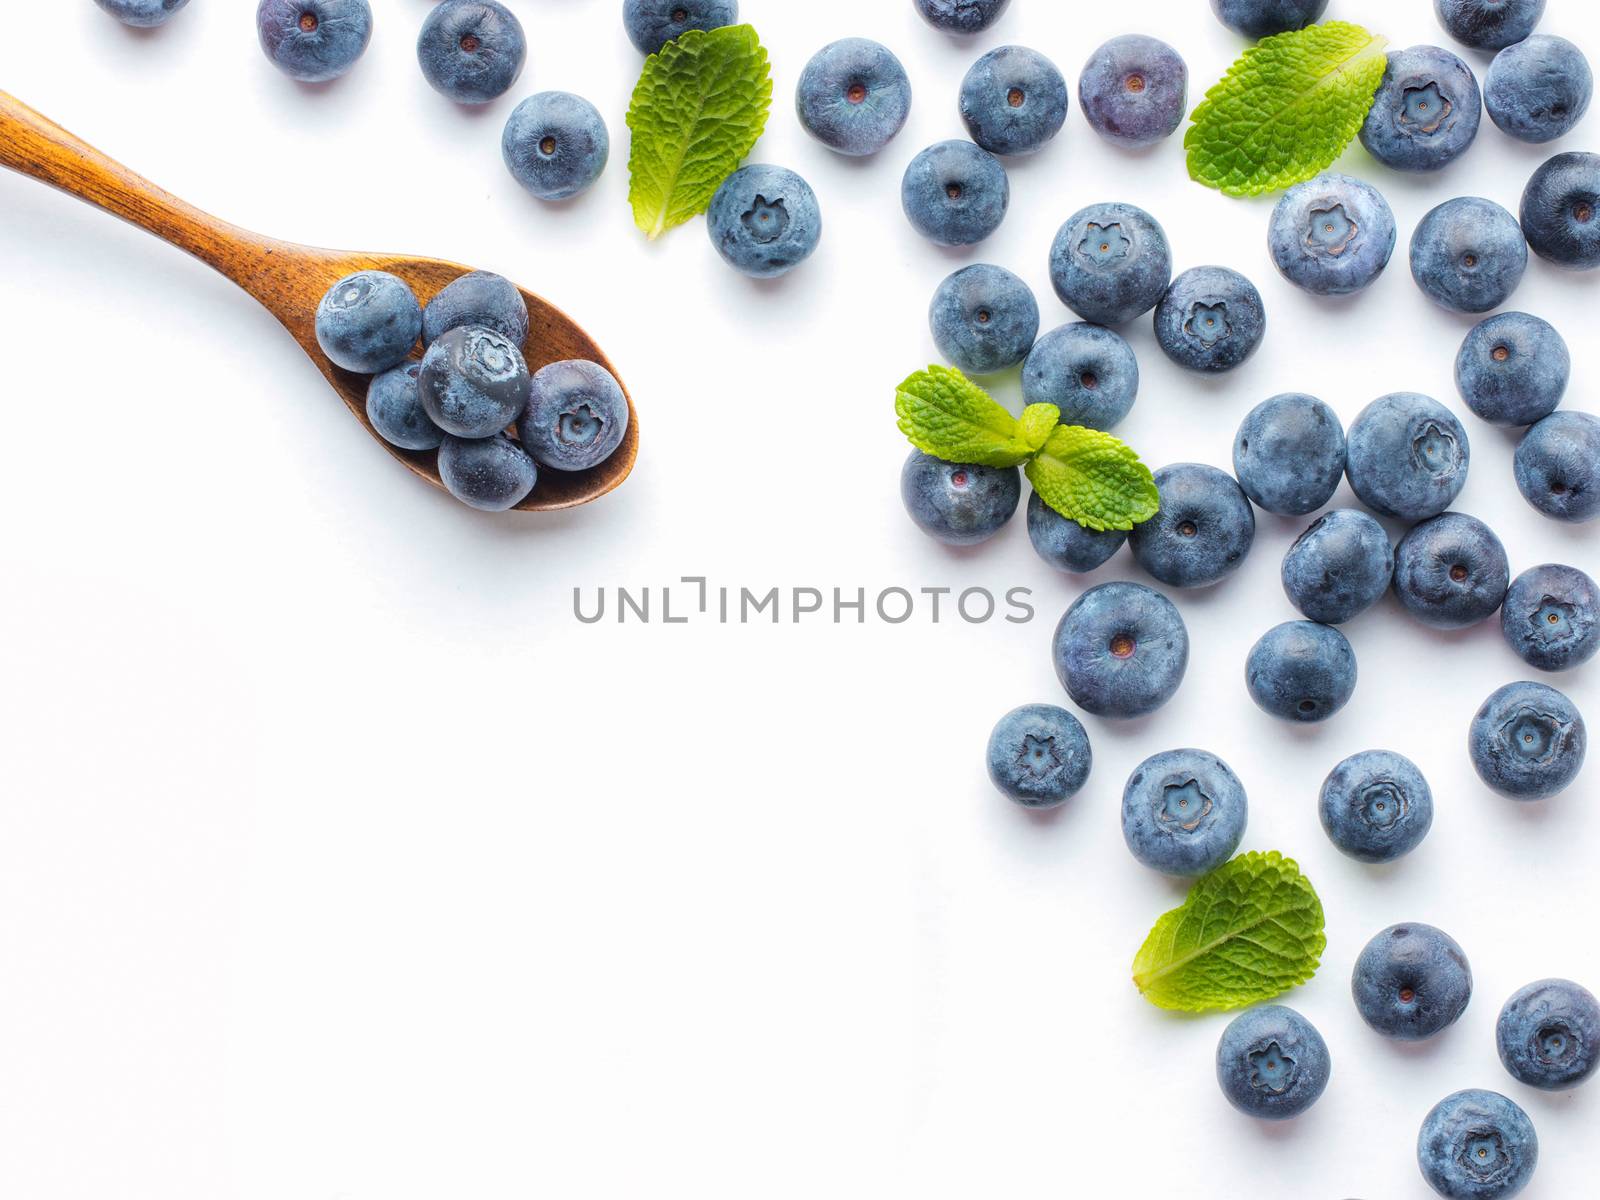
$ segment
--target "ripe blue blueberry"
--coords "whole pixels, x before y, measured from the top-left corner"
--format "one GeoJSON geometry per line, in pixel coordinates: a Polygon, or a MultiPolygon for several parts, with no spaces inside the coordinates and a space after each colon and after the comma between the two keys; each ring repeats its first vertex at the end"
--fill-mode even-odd
{"type": "Polygon", "coordinates": [[[1593,97],[1593,76],[1585,56],[1573,43],[1562,37],[1536,34],[1497,53],[1485,77],[1483,96],[1488,115],[1501,130],[1517,140],[1537,144],[1547,143],[1569,132],[1585,114],[1593,97]]]}
{"type": "Polygon", "coordinates": [[[267,57],[281,72],[301,82],[323,83],[346,74],[364,53],[372,37],[373,19],[368,0],[260,0],[256,15],[258,38],[267,57]]]}
{"type": "Polygon", "coordinates": [[[518,346],[526,345],[530,324],[526,302],[520,291],[508,280],[496,274],[479,271],[461,276],[441,290],[424,308],[422,336],[425,348],[451,329],[474,326],[492,329],[518,346]]]}
{"type": "Polygon", "coordinates": [[[1520,205],[1521,224],[1530,247],[1536,254],[1563,269],[1590,270],[1600,266],[1600,153],[1570,152],[1552,156],[1533,173],[1524,191],[1520,205]]]}
{"type": "Polygon", "coordinates": [[[1338,417],[1327,404],[1307,394],[1287,393],[1265,400],[1246,416],[1235,438],[1233,454],[1234,473],[1250,501],[1276,515],[1302,516],[1323,507],[1332,497],[1345,473],[1346,439],[1338,417]]]}
{"type": "Polygon", "coordinates": [[[1231,30],[1251,39],[1259,39],[1279,33],[1302,28],[1321,19],[1328,6],[1328,0],[1211,0],[1211,6],[1220,21],[1231,30]]]}
{"type": "Polygon", "coordinates": [[[497,0],[442,0],[425,20],[417,44],[418,60],[425,78],[434,89],[450,99],[466,105],[486,104],[502,95],[512,87],[523,70],[527,49],[523,28],[513,13],[497,0]]]}
{"type": "Polygon", "coordinates": [[[1496,1033],[1497,1046],[1502,1063],[1513,1077],[1527,1086],[1549,1091],[1565,1091],[1585,1083],[1600,1070],[1600,1001],[1590,991],[1567,979],[1547,979],[1524,986],[1506,1002],[1498,1019],[1496,1033]]]}
{"type": "Polygon", "coordinates": [[[993,537],[1011,517],[1020,503],[1021,475],[1016,467],[1000,468],[946,462],[914,450],[902,468],[901,496],[909,515],[924,533],[948,545],[973,545],[993,537]]]}
{"type": "Polygon", "coordinates": [[[1050,403],[1060,408],[1063,422],[1105,431],[1111,429],[1127,415],[1135,401],[1139,385],[1139,369],[1133,350],[1121,336],[1104,326],[1075,321],[1047,333],[1034,344],[1023,365],[1022,382],[1025,403],[1050,403]]]}
{"type": "Polygon", "coordinates": [[[1492,694],[1476,714],[1469,730],[1469,754],[1481,779],[1494,790],[1517,801],[1545,800],[1563,791],[1577,777],[1586,756],[1586,726],[1576,706],[1564,694],[1544,684],[1522,681],[1505,685],[1492,694]]]}
{"type": "Polygon", "coordinates": [[[1465,337],[1455,363],[1455,376],[1459,392],[1475,416],[1496,425],[1527,427],[1556,410],[1567,388],[1572,367],[1566,342],[1548,322],[1524,312],[1501,312],[1478,323],[1465,337]]]}
{"type": "Polygon", "coordinates": [[[1600,515],[1600,420],[1587,413],[1559,410],[1530,427],[1518,445],[1514,457],[1514,473],[1519,490],[1533,507],[1548,517],[1570,523],[1583,523],[1600,515]]]}
{"type": "Polygon", "coordinates": [[[1370,1027],[1386,1038],[1409,1042],[1424,1041],[1438,1034],[1461,1018],[1472,996],[1473,980],[1470,965],[1457,941],[1433,926],[1417,923],[1391,926],[1371,939],[1357,959],[1352,976],[1352,994],[1359,1013],[1370,1027]]]}
{"type": "Polygon", "coordinates": [[[1245,674],[1247,686],[1253,700],[1265,713],[1288,721],[1308,723],[1324,721],[1345,707],[1354,692],[1357,679],[1357,665],[1353,650],[1345,636],[1333,627],[1307,621],[1280,623],[1258,640],[1248,655],[1245,674]]]}
{"type": "Polygon", "coordinates": [[[1011,0],[912,0],[925,21],[935,28],[952,34],[969,35],[984,31],[996,22],[1007,8],[1011,0]]]}
{"type": "Polygon", "coordinates": [[[520,349],[501,334],[483,327],[461,327],[442,334],[425,352],[418,382],[422,403],[430,419],[448,434],[467,439],[488,438],[508,428],[522,413],[527,403],[531,379],[520,349]]]}
{"type": "Polygon", "coordinates": [[[1288,599],[1309,619],[1324,624],[1342,624],[1370,608],[1380,600],[1392,583],[1394,559],[1387,533],[1371,515],[1354,509],[1334,509],[1322,515],[1297,538],[1285,555],[1280,576],[1288,599]]]}
{"type": "Polygon", "coordinates": [[[571,93],[550,91],[537,94],[521,102],[511,113],[502,135],[502,157],[510,173],[530,194],[544,201],[567,200],[589,189],[604,171],[609,158],[610,138],[603,118],[590,102],[571,93]]]}
{"type": "Polygon", "coordinates": [[[659,52],[667,42],[674,40],[689,30],[710,30],[738,23],[738,0],[623,0],[623,20],[627,35],[641,54],[650,55],[659,52]]]}
{"type": "Polygon", "coordinates": [[[1178,689],[1186,672],[1190,643],[1182,617],[1171,601],[1153,589],[1137,583],[1115,582],[1100,585],[1082,594],[1065,613],[1053,637],[1053,658],[1059,679],[1075,703],[1093,715],[1126,720],[1146,715],[1163,706],[1178,689]]]}
{"type": "Polygon", "coordinates": [[[1351,858],[1370,864],[1387,863],[1402,857],[1418,847],[1432,826],[1434,807],[1431,789],[1415,764],[1400,754],[1384,750],[1368,750],[1344,759],[1325,779],[1320,793],[1319,814],[1324,829],[1335,846],[1351,858]]]}
{"type": "Polygon", "coordinates": [[[987,745],[987,766],[991,781],[1007,797],[1026,808],[1047,809],[1062,805],[1082,788],[1093,766],[1089,738],[1077,718],[1057,705],[1031,704],[1012,710],[997,723],[987,745]]]}
{"type": "Polygon", "coordinates": [[[713,244],[725,262],[747,275],[758,278],[771,278],[783,275],[807,259],[817,248],[822,232],[822,218],[816,194],[803,178],[786,168],[765,164],[750,164],[731,174],[716,191],[707,213],[707,229],[713,244]]]}
{"type": "Polygon", "coordinates": [[[1061,301],[1085,320],[1105,325],[1124,324],[1152,309],[1166,291],[1172,276],[1172,257],[1165,231],[1148,212],[1129,204],[1113,202],[1092,205],[1074,214],[1059,230],[1051,251],[1050,268],[1053,285],[1061,301]]]}
{"type": "Polygon", "coordinates": [[[942,281],[929,307],[931,333],[940,351],[950,363],[969,375],[991,374],[1017,365],[1027,357],[1036,339],[1040,317],[1037,303],[1027,284],[1011,272],[991,264],[975,264],[957,271],[942,281]]]}
{"type": "Polygon", "coordinates": [[[1265,331],[1266,317],[1261,295],[1247,277],[1226,267],[1201,266],[1184,271],[1174,279],[1155,308],[1154,327],[1158,344],[1175,364],[1194,371],[1213,373],[1233,370],[1257,351],[1265,331]]]}
{"type": "Polygon", "coordinates": [[[1490,618],[1500,609],[1510,582],[1508,557],[1500,540],[1482,521],[1463,513],[1447,512],[1415,525],[1396,546],[1393,586],[1397,599],[1412,617],[1435,629],[1450,630],[1465,628],[1490,618]]]}
{"type": "Polygon", "coordinates": [[[1523,40],[1530,35],[1545,11],[1546,0],[1434,0],[1436,14],[1443,28],[1458,41],[1479,50],[1494,51],[1523,40]]]}
{"type": "Polygon", "coordinates": [[[1321,1097],[1330,1079],[1331,1061],[1327,1045],[1315,1027],[1297,1011],[1282,1005],[1263,1005],[1248,1010],[1232,1020],[1222,1034],[1217,1050],[1216,1067],[1219,1086],[1232,1106],[1247,1116],[1270,1121],[1288,1120],[1303,1114],[1321,1097]]]}
{"type": "Polygon", "coordinates": [[[1246,791],[1235,773],[1217,756],[1200,749],[1179,749],[1158,753],[1137,766],[1125,786],[1122,805],[1122,831],[1130,851],[1141,864],[1168,875],[1193,878],[1207,874],[1231,859],[1242,841],[1249,815],[1246,791]]]}
{"type": "Polygon", "coordinates": [[[1482,115],[1481,93],[1472,70],[1458,57],[1438,47],[1422,45],[1388,53],[1385,74],[1359,136],[1367,151],[1390,168],[1408,171],[1433,171],[1448,165],[1468,149],[1477,135],[1482,115]]]}
{"type": "Polygon", "coordinates": [[[1489,1090],[1458,1091],[1437,1104],[1426,1117],[1419,1133],[1417,1151],[1419,1169],[1429,1185],[1446,1200],[1507,1200],[1523,1191],[1536,1171],[1539,1149],[1536,1131],[1525,1111],[1507,1097],[1489,1090]]]}
{"type": "Polygon", "coordinates": [[[1076,574],[1088,573],[1103,565],[1125,544],[1128,534],[1120,530],[1094,531],[1052,510],[1035,491],[1030,496],[1027,507],[1027,525],[1031,544],[1044,561],[1059,570],[1076,574]]]}
{"type": "Polygon", "coordinates": [[[463,503],[483,511],[499,512],[512,508],[531,493],[537,481],[537,466],[516,442],[500,433],[488,438],[470,439],[446,436],[439,449],[438,466],[441,478],[449,492],[463,503]]]}
{"type": "Polygon", "coordinates": [[[1448,409],[1426,396],[1414,393],[1392,393],[1369,404],[1350,427],[1347,439],[1347,477],[1356,494],[1366,506],[1381,515],[1417,522],[1447,510],[1464,486],[1470,463],[1470,449],[1465,429],[1448,409]]]}
{"type": "Polygon", "coordinates": [[[851,37],[831,43],[815,54],[801,73],[796,92],[796,110],[802,126],[821,143],[844,155],[867,156],[882,150],[904,127],[912,105],[912,86],[901,62],[887,47],[865,38],[851,37]]]}
{"type": "Polygon", "coordinates": [[[1297,286],[1316,295],[1345,295],[1365,289],[1385,270],[1395,248],[1397,233],[1393,212],[1380,193],[1369,184],[1345,175],[1327,173],[1290,188],[1275,206],[1269,227],[1269,249],[1280,274],[1297,286]]]}
{"type": "Polygon", "coordinates": [[[367,391],[366,413],[374,429],[389,443],[403,449],[418,451],[438,448],[443,438],[443,431],[432,423],[421,403],[418,387],[420,363],[412,361],[404,363],[372,378],[367,391]]]}
{"type": "Polygon", "coordinates": [[[408,357],[422,329],[422,310],[411,288],[394,275],[378,271],[364,271],[348,276],[333,285],[320,301],[315,316],[316,335],[321,348],[337,366],[356,373],[375,374],[388,370],[408,357]]]}
{"type": "Polygon", "coordinates": [[[976,244],[991,235],[1003,221],[1009,205],[1010,189],[1006,171],[997,158],[970,142],[951,139],[926,148],[909,164],[902,182],[902,204],[907,217],[919,233],[941,246],[962,246],[976,244]]]}
{"type": "Polygon", "coordinates": [[[1586,573],[1572,566],[1545,563],[1522,572],[1511,584],[1501,610],[1502,630],[1509,647],[1528,664],[1543,671],[1564,671],[1584,664],[1600,650],[1600,586],[1586,573]]]}
{"type": "Polygon", "coordinates": [[[96,0],[100,7],[126,25],[139,28],[149,28],[163,24],[187,4],[189,0],[96,0]]]}
{"type": "Polygon", "coordinates": [[[960,113],[974,143],[996,155],[1024,155],[1034,153],[1057,136],[1065,121],[1070,100],[1066,80],[1052,61],[1036,51],[1020,46],[1006,46],[991,51],[978,60],[965,76],[959,96],[960,113]]]}
{"type": "Polygon", "coordinates": [[[1520,283],[1527,264],[1528,246],[1517,220],[1501,206],[1480,197],[1462,197],[1442,203],[1425,215],[1415,230],[1410,245],[1410,262],[1413,278],[1425,294],[1445,308],[1466,313],[1483,313],[1504,304],[1520,283]]]}
{"type": "Polygon", "coordinates": [[[1171,46],[1153,37],[1132,34],[1115,37],[1095,50],[1083,68],[1078,87],[1080,105],[1087,121],[1098,134],[1115,144],[1130,148],[1147,146],[1169,137],[1177,128],[1186,113],[1188,72],[1184,60],[1171,46]]]}
{"type": "Polygon", "coordinates": [[[583,360],[567,360],[546,365],[532,376],[527,405],[516,424],[523,447],[541,467],[567,472],[588,470],[607,460],[620,445],[628,428],[629,410],[625,394],[613,375],[598,364],[583,360]]]}
{"type": "Polygon", "coordinates": [[[1154,481],[1160,496],[1160,510],[1151,518],[1135,526],[1130,535],[1130,547],[1140,566],[1158,581],[1174,587],[1190,588],[1212,586],[1238,569],[1251,549],[1256,529],[1254,510],[1236,480],[1212,465],[1179,462],[1154,472],[1154,481]]]}

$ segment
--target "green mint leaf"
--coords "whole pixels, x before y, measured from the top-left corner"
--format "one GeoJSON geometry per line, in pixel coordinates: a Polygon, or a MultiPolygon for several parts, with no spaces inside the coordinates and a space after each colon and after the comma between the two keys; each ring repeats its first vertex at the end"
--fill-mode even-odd
{"type": "Polygon", "coordinates": [[[1385,40],[1352,23],[1332,21],[1269,37],[1246,50],[1194,111],[1184,141],[1191,178],[1230,195],[1251,195],[1280,190],[1317,176],[1337,159],[1363,124],[1386,69],[1385,40]]]}
{"type": "Polygon", "coordinates": [[[706,211],[717,188],[744,161],[763,132],[771,105],[772,89],[768,57],[752,26],[742,25],[682,34],[646,60],[625,121],[633,134],[630,155],[630,198],[636,225],[652,239],[706,211]]]}
{"type": "Polygon", "coordinates": [[[1049,436],[1060,422],[1060,411],[1057,406],[1043,403],[1027,405],[1018,421],[1019,437],[1036,452],[1043,448],[1049,436]]]}
{"type": "Polygon", "coordinates": [[[1238,1008],[1273,998],[1313,977],[1326,945],[1323,908],[1315,891],[1294,861],[1274,852],[1243,854],[1196,882],[1182,905],[1160,917],[1133,963],[1133,980],[1148,1000],[1164,1009],[1193,1012],[1238,1008]]]}
{"type": "Polygon", "coordinates": [[[899,427],[915,448],[944,461],[998,467],[1022,465],[1036,450],[1023,436],[1017,419],[957,369],[934,365],[907,378],[897,389],[895,403],[899,427]]]}
{"type": "Polygon", "coordinates": [[[1159,507],[1159,497],[1151,472],[1125,443],[1107,433],[1082,427],[1058,425],[1050,434],[1042,449],[1027,465],[1024,472],[1043,502],[1060,514],[1092,530],[1127,530],[1155,515],[1159,507]]]}

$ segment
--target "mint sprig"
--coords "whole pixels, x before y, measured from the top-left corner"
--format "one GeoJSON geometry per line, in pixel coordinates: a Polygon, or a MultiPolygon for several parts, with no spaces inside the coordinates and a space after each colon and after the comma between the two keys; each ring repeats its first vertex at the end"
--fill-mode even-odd
{"type": "Polygon", "coordinates": [[[1386,68],[1385,39],[1349,22],[1331,21],[1268,37],[1246,50],[1194,111],[1184,141],[1190,175],[1196,181],[1231,195],[1252,195],[1283,189],[1314,177],[1331,165],[1358,133],[1372,105],[1386,68]]]}

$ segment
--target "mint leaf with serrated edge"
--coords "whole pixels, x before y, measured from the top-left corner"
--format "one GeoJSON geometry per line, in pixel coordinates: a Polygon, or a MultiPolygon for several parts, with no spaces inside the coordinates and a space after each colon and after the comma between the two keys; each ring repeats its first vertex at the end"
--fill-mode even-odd
{"type": "Polygon", "coordinates": [[[1246,50],[1194,111],[1184,141],[1192,179],[1231,195],[1251,195],[1280,190],[1314,177],[1334,163],[1358,132],[1371,107],[1386,70],[1385,39],[1349,22],[1332,21],[1269,37],[1246,50]]]}
{"type": "Polygon", "coordinates": [[[1034,453],[1034,447],[1023,438],[1018,420],[957,369],[933,365],[908,377],[897,389],[895,403],[899,426],[913,446],[927,454],[946,461],[1001,468],[1019,466],[1034,453]]]}
{"type": "Polygon", "coordinates": [[[1277,852],[1242,854],[1195,883],[1182,905],[1159,918],[1133,962],[1133,980],[1148,1001],[1164,1009],[1193,1012],[1233,1009],[1274,998],[1312,979],[1326,945],[1324,912],[1317,894],[1296,863],[1277,852]]]}
{"type": "Polygon", "coordinates": [[[1042,449],[1027,465],[1024,472],[1045,505],[1092,530],[1127,530],[1155,515],[1161,503],[1151,472],[1125,443],[1107,433],[1083,427],[1058,425],[1050,434],[1042,449]]]}
{"type": "Polygon", "coordinates": [[[1043,448],[1050,434],[1060,423],[1060,409],[1053,404],[1039,403],[1029,405],[1025,408],[1018,421],[1020,438],[1035,452],[1043,448]]]}
{"type": "Polygon", "coordinates": [[[772,89],[768,56],[751,25],[739,25],[682,34],[646,60],[625,120],[632,134],[629,164],[630,197],[636,225],[652,239],[706,211],[718,187],[743,161],[763,133],[771,105],[772,89]]]}

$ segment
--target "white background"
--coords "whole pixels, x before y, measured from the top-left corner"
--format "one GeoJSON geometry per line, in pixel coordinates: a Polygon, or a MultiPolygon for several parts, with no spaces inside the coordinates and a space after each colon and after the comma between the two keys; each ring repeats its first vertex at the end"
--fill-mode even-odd
{"type": "MultiPolygon", "coordinates": [[[[1529,1108],[1544,1146],[1531,1200],[1592,1193],[1600,1093],[1539,1096],[1504,1075],[1491,1041],[1499,1003],[1532,978],[1566,974],[1600,989],[1597,765],[1560,799],[1521,807],[1485,790],[1464,755],[1469,716],[1495,686],[1529,674],[1490,624],[1449,636],[1410,623],[1390,600],[1347,627],[1362,671],[1355,702],[1324,727],[1292,729],[1257,712],[1241,683],[1247,646],[1292,611],[1278,585],[1279,558],[1303,522],[1262,515],[1254,555],[1220,588],[1178,597],[1195,646],[1186,686],[1165,710],[1131,726],[1086,719],[1096,754],[1091,782],[1063,812],[1031,818],[992,792],[981,765],[989,727],[1016,703],[1064,700],[1047,653],[1055,619],[1083,586],[1034,558],[1020,518],[984,548],[952,553],[918,535],[900,508],[893,385],[935,355],[922,314],[939,278],[969,260],[1007,264],[1037,288],[1047,327],[1070,318],[1049,291],[1045,253],[1058,223],[1086,202],[1131,199],[1163,221],[1180,267],[1220,261],[1254,278],[1271,314],[1264,350],[1234,375],[1202,380],[1168,366],[1143,320],[1128,329],[1145,381],[1122,434],[1154,465],[1191,458],[1226,466],[1237,421],[1268,394],[1311,390],[1350,418],[1380,392],[1418,389],[1457,407],[1450,365],[1469,320],[1434,309],[1407,277],[1404,242],[1424,210],[1455,194],[1483,194],[1514,209],[1525,178],[1549,152],[1600,143],[1600,115],[1548,149],[1515,144],[1487,122],[1468,156],[1438,176],[1402,179],[1353,149],[1341,165],[1383,189],[1403,231],[1394,265],[1369,293],[1343,304],[1303,296],[1275,275],[1264,248],[1269,201],[1228,200],[1187,181],[1177,137],[1145,155],[1107,149],[1073,109],[1063,136],[1038,158],[1013,162],[1010,218],[978,251],[949,253],[920,242],[898,212],[899,174],[916,149],[962,132],[954,101],[964,67],[985,47],[1020,41],[1076,71],[1097,42],[1122,31],[1163,35],[1189,60],[1193,101],[1240,48],[1200,0],[1158,0],[1102,12],[1021,0],[990,35],[961,44],[924,28],[906,0],[744,4],[773,53],[776,111],[756,157],[797,167],[819,190],[827,228],[816,258],[782,283],[754,284],[721,265],[698,222],[647,245],[628,219],[623,114],[638,64],[611,0],[512,0],[530,35],[530,66],[513,94],[482,112],[460,111],[427,90],[411,51],[424,0],[381,0],[372,48],[351,77],[323,89],[291,84],[260,57],[246,0],[197,0],[162,32],[126,32],[85,0],[1,0],[0,85],[179,195],[248,227],[315,244],[432,254],[498,270],[549,296],[589,326],[625,375],[643,416],[640,466],[625,490],[570,515],[484,517],[424,487],[370,443],[294,345],[254,303],[179,253],[35,183],[0,173],[0,328],[6,329],[0,686],[0,1194],[33,1200],[406,1200],[441,1197],[1157,1196],[1225,1200],[1247,1195],[1424,1200],[1412,1143],[1426,1109],[1461,1086],[1501,1088],[1529,1108]],[[1189,1020],[1155,1011],[1130,986],[1127,965],[1153,919],[1183,893],[1129,858],[1117,823],[1122,782],[1144,755],[1187,744],[1221,753],[1249,787],[1248,847],[1297,856],[1326,901],[1330,942],[1320,976],[1289,998],[1326,1033],[1336,1064],[1328,1095],[1298,1123],[1268,1129],[1231,1112],[1212,1079],[1220,1016],[1189,1020]],[[1033,624],[850,624],[579,626],[573,588],[666,586],[688,574],[736,588],[1031,587],[1033,624]],[[1420,1049],[1387,1044],[1362,1026],[1347,996],[1350,965],[1369,935],[1397,920],[1438,923],[1464,943],[1479,987],[1461,1024],[1420,1049]],[[917,92],[910,127],[875,161],[843,161],[805,139],[791,113],[792,87],[811,52],[845,34],[878,37],[904,58],[917,92]],[[1384,870],[1342,859],[1319,829],[1314,795],[1335,761],[1374,745],[1408,753],[1433,783],[1438,822],[1418,853],[1384,870]],[[614,161],[593,194],[559,208],[523,196],[499,164],[499,128],[516,99],[545,87],[587,94],[612,125],[614,161]]],[[[1518,570],[1549,560],[1596,569],[1595,532],[1543,520],[1514,491],[1511,436],[1466,416],[1474,467],[1458,506],[1495,527],[1518,570]]],[[[1575,351],[1569,407],[1595,409],[1600,352],[1591,321],[1600,275],[1562,275],[1535,259],[1513,303],[1553,320],[1575,351]]],[[[1335,0],[1332,10],[1408,43],[1446,41],[1424,1],[1335,0]]],[[[1587,4],[1553,0],[1543,29],[1583,40],[1587,4]]],[[[1600,720],[1599,666],[1555,681],[1600,720]]],[[[1135,577],[1125,554],[1097,578],[1135,577]]]]}

